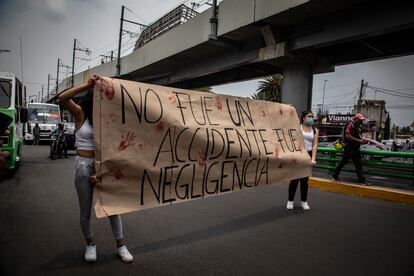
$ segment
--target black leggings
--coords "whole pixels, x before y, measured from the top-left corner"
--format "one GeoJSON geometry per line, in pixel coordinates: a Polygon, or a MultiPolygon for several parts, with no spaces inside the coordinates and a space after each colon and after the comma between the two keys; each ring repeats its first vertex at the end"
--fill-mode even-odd
{"type": "MultiPolygon", "coordinates": [[[[291,180],[290,184],[289,185],[288,200],[293,202],[299,181],[300,183],[301,197],[301,201],[307,201],[308,187],[308,181],[309,177],[303,177],[305,178],[295,179],[291,180]]],[[[311,157],[312,155],[312,151],[309,151],[308,153],[311,157]]]]}

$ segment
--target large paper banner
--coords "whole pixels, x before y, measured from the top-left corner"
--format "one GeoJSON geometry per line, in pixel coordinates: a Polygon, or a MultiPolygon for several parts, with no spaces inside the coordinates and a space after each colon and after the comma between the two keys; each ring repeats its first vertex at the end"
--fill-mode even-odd
{"type": "Polygon", "coordinates": [[[97,217],[112,215],[161,206],[248,189],[261,185],[269,185],[292,179],[309,176],[311,172],[310,158],[304,147],[303,137],[295,108],[288,105],[204,92],[194,91],[101,77],[94,89],[94,133],[96,156],[96,171],[102,176],[95,188],[94,203],[97,217]]]}

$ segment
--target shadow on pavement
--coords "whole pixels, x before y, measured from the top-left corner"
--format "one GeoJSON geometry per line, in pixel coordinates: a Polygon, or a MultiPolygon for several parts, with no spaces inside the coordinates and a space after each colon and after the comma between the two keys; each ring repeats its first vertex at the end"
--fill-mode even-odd
{"type": "MultiPolygon", "coordinates": [[[[137,256],[151,252],[175,247],[222,236],[251,228],[279,220],[289,216],[300,214],[304,212],[298,209],[290,211],[285,210],[285,205],[279,205],[263,211],[239,218],[228,222],[174,237],[136,247],[130,249],[132,255],[137,256]]],[[[48,271],[59,270],[88,265],[93,265],[95,264],[86,264],[82,258],[82,252],[77,250],[75,251],[71,250],[58,255],[52,260],[42,266],[41,271],[48,271]]],[[[117,256],[115,254],[103,255],[98,253],[98,260],[95,265],[111,262],[116,260],[119,261],[117,256]]]]}

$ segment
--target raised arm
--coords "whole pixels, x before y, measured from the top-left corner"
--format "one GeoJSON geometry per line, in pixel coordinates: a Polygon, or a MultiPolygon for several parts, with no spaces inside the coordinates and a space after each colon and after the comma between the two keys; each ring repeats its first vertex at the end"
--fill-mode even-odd
{"type": "Polygon", "coordinates": [[[65,108],[67,108],[69,112],[73,115],[75,119],[75,123],[83,123],[84,119],[84,113],[81,107],[72,100],[72,99],[75,95],[88,89],[94,87],[95,83],[99,78],[98,76],[94,75],[88,79],[88,82],[71,88],[66,90],[59,94],[58,99],[59,97],[59,100],[65,108]]]}

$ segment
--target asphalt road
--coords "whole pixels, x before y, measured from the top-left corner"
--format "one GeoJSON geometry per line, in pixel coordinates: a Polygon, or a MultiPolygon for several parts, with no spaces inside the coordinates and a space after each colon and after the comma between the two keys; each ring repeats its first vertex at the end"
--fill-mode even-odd
{"type": "Polygon", "coordinates": [[[304,212],[297,209],[290,211],[285,210],[287,187],[282,184],[164,207],[151,209],[123,215],[125,235],[129,248],[135,259],[132,264],[124,264],[118,259],[108,220],[94,218],[95,235],[98,251],[98,262],[89,265],[82,260],[84,245],[79,224],[76,193],[72,183],[72,169],[73,157],[52,161],[47,158],[48,146],[25,146],[23,164],[14,178],[0,182],[0,275],[290,275],[414,275],[414,206],[350,196],[312,189],[309,195],[310,212],[304,212]]]}

